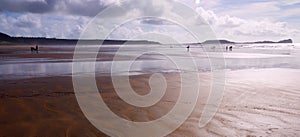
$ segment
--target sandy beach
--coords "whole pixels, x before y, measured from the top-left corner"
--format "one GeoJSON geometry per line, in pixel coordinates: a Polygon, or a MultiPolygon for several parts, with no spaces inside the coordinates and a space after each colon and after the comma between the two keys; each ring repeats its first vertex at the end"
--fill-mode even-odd
{"type": "MultiPolygon", "coordinates": [[[[264,69],[260,70],[244,70],[228,72],[227,75],[226,89],[222,103],[217,113],[209,124],[203,128],[198,128],[198,121],[205,103],[207,95],[201,95],[193,113],[183,125],[168,136],[298,136],[300,132],[299,128],[300,124],[299,119],[300,119],[299,88],[297,84],[300,82],[300,77],[291,77],[296,74],[300,74],[300,70],[288,69],[264,69]]],[[[71,77],[49,77],[45,78],[40,78],[16,80],[1,80],[0,108],[1,112],[0,132],[1,136],[103,136],[105,135],[92,126],[84,116],[78,105],[73,92],[71,77]]],[[[168,78],[169,84],[167,93],[161,101],[154,106],[142,109],[127,105],[116,95],[108,78],[102,77],[97,79],[103,90],[101,94],[111,110],[123,118],[134,121],[149,121],[158,118],[166,113],[173,106],[176,101],[176,91],[172,90],[176,87],[176,81],[172,81],[172,77],[176,76],[176,74],[164,75],[168,78]]],[[[147,75],[136,76],[131,78],[133,86],[137,88],[147,81],[147,75]]],[[[209,74],[201,74],[202,78],[207,78],[209,74]]],[[[148,89],[143,89],[137,90],[141,93],[148,89]]],[[[209,90],[209,86],[208,88],[202,90],[209,90]]]]}
{"type": "Polygon", "coordinates": [[[300,0],[247,0],[241,1],[223,0],[62,0],[0,0],[0,137],[165,137],[300,137],[300,0]]]}
{"type": "MultiPolygon", "coordinates": [[[[211,121],[203,129],[197,126],[205,105],[211,105],[206,103],[208,97],[211,89],[211,72],[198,72],[201,86],[200,93],[196,106],[189,118],[176,130],[167,136],[252,136],[299,136],[300,118],[300,92],[298,83],[300,82],[300,69],[290,68],[267,67],[267,68],[228,69],[226,71],[224,96],[218,111],[211,121]]],[[[0,82],[0,136],[42,136],[46,137],[59,136],[107,136],[93,126],[85,117],[80,108],[75,97],[72,81],[72,76],[68,75],[56,76],[52,74],[48,76],[32,76],[20,78],[20,77],[6,79],[3,76],[0,82]]],[[[116,93],[112,84],[111,77],[103,75],[96,77],[97,85],[100,90],[99,93],[109,107],[114,113],[123,118],[131,121],[142,122],[151,121],[161,117],[170,111],[176,102],[178,98],[180,86],[178,78],[180,73],[176,72],[170,73],[162,73],[167,82],[167,91],[161,100],[156,104],[152,106],[143,108],[132,106],[123,101],[116,93]]],[[[131,85],[139,95],[146,95],[150,90],[148,82],[151,74],[143,73],[129,76],[131,85]]],[[[2,59],[10,59],[12,56],[17,59],[40,58],[50,58],[54,59],[63,58],[68,58],[73,54],[68,54],[68,57],[64,56],[59,53],[55,54],[41,52],[40,54],[32,54],[28,53],[20,54],[1,54],[2,59]]],[[[101,56],[98,61],[102,62],[101,57],[105,57],[107,61],[111,60],[111,55],[107,56],[101,56]]],[[[119,80],[128,76],[119,75],[119,80]]],[[[233,52],[233,58],[238,58],[233,52]]],[[[231,56],[227,52],[226,56],[231,56]]],[[[7,65],[3,61],[3,65],[7,65]]]]}

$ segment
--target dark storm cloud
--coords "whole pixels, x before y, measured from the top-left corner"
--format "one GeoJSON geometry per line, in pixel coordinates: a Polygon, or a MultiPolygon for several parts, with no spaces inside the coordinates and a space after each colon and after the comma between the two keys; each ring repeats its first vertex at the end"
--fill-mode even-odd
{"type": "Polygon", "coordinates": [[[156,18],[145,18],[140,21],[142,24],[146,24],[159,25],[175,25],[173,23],[168,21],[156,18]]]}
{"type": "Polygon", "coordinates": [[[101,11],[107,7],[106,5],[102,4],[98,0],[94,0],[82,2],[74,2],[67,0],[54,0],[34,1],[26,1],[6,0],[0,0],[0,12],[3,11],[13,12],[24,13],[51,13],[53,12],[67,14],[75,15],[90,16],[94,16],[101,11]]]}
{"type": "MultiPolygon", "coordinates": [[[[92,17],[96,15],[114,3],[113,0],[84,0],[80,1],[64,0],[44,0],[34,1],[22,0],[24,1],[18,0],[0,0],[0,12],[7,11],[7,12],[28,13],[35,13],[39,14],[48,13],[53,13],[73,15],[88,16],[92,17]]],[[[122,16],[134,9],[140,11],[140,13],[145,15],[152,16],[160,15],[163,11],[163,8],[155,7],[152,0],[127,0],[128,1],[123,1],[120,8],[114,12],[105,16],[110,17],[115,17],[122,16]],[[130,1],[135,1],[131,3],[130,1]]]]}
{"type": "Polygon", "coordinates": [[[77,15],[88,16],[95,16],[100,12],[109,6],[105,5],[106,4],[100,4],[102,3],[98,1],[100,0],[90,0],[92,1],[87,1],[83,3],[79,3],[68,1],[64,1],[65,6],[66,4],[66,9],[65,9],[68,13],[73,15],[73,14],[77,15]]]}
{"type": "Polygon", "coordinates": [[[45,13],[53,11],[56,4],[58,0],[54,0],[36,1],[24,1],[6,0],[1,0],[0,3],[0,9],[1,11],[18,12],[23,12],[40,13],[45,13]]]}

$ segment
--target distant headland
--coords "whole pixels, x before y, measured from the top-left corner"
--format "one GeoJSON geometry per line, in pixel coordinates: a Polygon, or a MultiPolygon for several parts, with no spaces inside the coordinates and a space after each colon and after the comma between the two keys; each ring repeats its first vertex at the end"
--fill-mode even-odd
{"type": "MultiPolygon", "coordinates": [[[[273,43],[293,43],[292,39],[284,39],[286,40],[281,40],[276,42],[274,41],[265,41],[249,42],[234,42],[226,40],[207,40],[201,43],[202,44],[214,44],[218,43],[223,44],[262,44],[267,43],[265,44],[270,43],[270,44],[273,43]]],[[[194,43],[197,44],[199,43],[194,43]]]]}
{"type": "MultiPolygon", "coordinates": [[[[59,39],[55,38],[37,37],[13,37],[6,34],[0,32],[0,45],[28,45],[32,44],[49,45],[76,45],[78,41],[78,39],[59,39]]],[[[101,43],[105,45],[112,45],[129,44],[159,44],[161,43],[151,41],[143,40],[102,40],[94,39],[90,39],[88,40],[79,40],[85,44],[96,45],[100,43],[101,43]]]]}
{"type": "MultiPolygon", "coordinates": [[[[6,34],[0,32],[0,45],[30,45],[34,44],[47,45],[76,45],[78,41],[78,39],[59,39],[55,38],[37,37],[13,37],[6,34]]],[[[93,39],[89,40],[80,40],[81,42],[92,45],[96,45],[101,43],[104,45],[111,45],[132,44],[161,44],[161,43],[153,41],[143,40],[106,40],[93,39]]],[[[199,43],[182,43],[185,44],[195,45],[202,44],[214,44],[218,43],[223,44],[254,44],[275,43],[293,43],[292,39],[284,39],[286,40],[281,40],[276,42],[272,41],[267,41],[247,42],[234,42],[227,40],[207,40],[203,42],[199,43]]]]}

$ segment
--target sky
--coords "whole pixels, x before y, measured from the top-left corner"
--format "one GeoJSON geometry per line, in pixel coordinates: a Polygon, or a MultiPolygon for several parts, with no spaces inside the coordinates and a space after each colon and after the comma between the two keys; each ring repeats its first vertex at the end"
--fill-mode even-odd
{"type": "MultiPolygon", "coordinates": [[[[126,5],[127,9],[122,12],[115,11],[110,13],[109,16],[103,18],[114,18],[121,19],[130,14],[149,15],[158,16],[166,12],[173,12],[171,6],[163,0],[141,0],[137,3],[131,3],[131,0],[0,0],[0,32],[8,34],[12,36],[41,37],[77,39],[96,15],[104,11],[111,6],[121,6],[126,5]],[[134,8],[129,4],[138,4],[140,8],[134,8]]],[[[176,0],[189,7],[200,15],[211,27],[218,39],[225,39],[238,42],[247,41],[256,41],[269,40],[278,41],[283,39],[292,38],[294,42],[300,43],[300,0],[176,0]]],[[[124,24],[113,32],[109,38],[116,39],[132,39],[136,38],[140,35],[147,33],[163,33],[171,36],[175,39],[181,39],[188,35],[172,23],[162,20],[147,18],[142,19],[135,19],[130,22],[124,24]]],[[[98,27],[105,30],[109,24],[102,24],[98,27]]]]}

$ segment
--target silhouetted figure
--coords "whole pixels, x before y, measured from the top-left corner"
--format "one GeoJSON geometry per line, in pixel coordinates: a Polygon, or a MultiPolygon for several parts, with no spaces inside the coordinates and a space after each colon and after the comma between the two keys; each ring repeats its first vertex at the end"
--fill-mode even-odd
{"type": "Polygon", "coordinates": [[[226,51],[228,51],[228,46],[226,46],[226,51]]]}
{"type": "Polygon", "coordinates": [[[188,52],[189,52],[190,45],[189,47],[189,45],[186,47],[188,52]]]}
{"type": "Polygon", "coordinates": [[[37,54],[38,52],[38,45],[36,45],[34,49],[34,47],[31,47],[31,52],[32,54],[35,50],[37,54]]]}
{"type": "Polygon", "coordinates": [[[230,46],[229,49],[229,51],[232,51],[232,48],[234,47],[230,46]]]}

